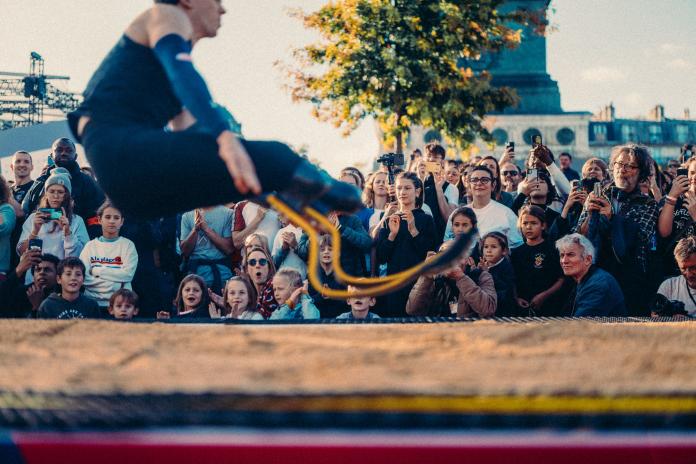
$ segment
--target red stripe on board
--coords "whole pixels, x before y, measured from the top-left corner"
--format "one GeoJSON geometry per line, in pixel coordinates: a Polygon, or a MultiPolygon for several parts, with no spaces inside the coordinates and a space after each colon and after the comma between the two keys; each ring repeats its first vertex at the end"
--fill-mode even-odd
{"type": "Polygon", "coordinates": [[[316,444],[311,434],[295,436],[306,442],[275,444],[272,432],[266,444],[244,443],[243,435],[239,443],[226,442],[223,435],[213,435],[223,439],[215,440],[205,434],[196,438],[196,434],[160,434],[165,439],[158,443],[149,440],[147,431],[142,433],[144,440],[123,441],[123,437],[109,439],[108,435],[89,434],[81,439],[79,434],[68,434],[61,440],[57,434],[12,434],[27,464],[36,464],[44,462],[74,464],[111,464],[165,462],[169,464],[189,463],[206,464],[219,464],[232,461],[236,464],[248,464],[367,463],[402,463],[406,464],[425,463],[487,463],[513,462],[517,464],[536,464],[540,462],[562,462],[568,464],[615,464],[620,461],[635,464],[693,464],[696,460],[696,440],[663,443],[647,441],[641,443],[613,443],[603,440],[596,444],[563,443],[563,438],[554,438],[547,444],[523,444],[514,438],[515,434],[508,435],[509,441],[501,434],[492,442],[477,445],[462,437],[466,443],[462,445],[429,443],[427,439],[415,439],[422,445],[390,443],[362,445],[359,436],[354,438],[354,444],[316,444]]]}

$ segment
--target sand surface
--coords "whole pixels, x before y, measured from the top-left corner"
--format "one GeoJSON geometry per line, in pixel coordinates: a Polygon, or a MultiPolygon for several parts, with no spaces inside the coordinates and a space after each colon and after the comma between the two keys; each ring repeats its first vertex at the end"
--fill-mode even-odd
{"type": "Polygon", "coordinates": [[[214,392],[237,393],[392,393],[480,395],[517,394],[601,394],[696,394],[696,323],[643,323],[601,324],[589,322],[551,322],[528,324],[502,324],[489,321],[453,324],[268,326],[132,324],[102,321],[34,321],[0,320],[0,391],[25,391],[79,393],[214,392]]]}

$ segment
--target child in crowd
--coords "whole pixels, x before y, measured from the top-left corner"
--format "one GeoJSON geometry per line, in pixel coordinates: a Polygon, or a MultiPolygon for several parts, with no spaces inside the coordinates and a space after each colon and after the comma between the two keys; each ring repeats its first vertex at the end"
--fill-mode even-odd
{"type": "Polygon", "coordinates": [[[255,287],[246,277],[236,276],[228,280],[225,286],[223,294],[224,312],[218,312],[215,316],[211,315],[213,318],[218,317],[245,320],[264,320],[264,318],[257,309],[257,295],[255,287]]]}
{"type": "MultiPolygon", "coordinates": [[[[477,226],[477,222],[476,213],[470,207],[460,206],[452,212],[449,219],[451,224],[453,238],[465,233],[467,233],[477,226]]],[[[471,263],[478,262],[480,255],[478,248],[474,248],[471,253],[471,263]]]]}
{"type": "Polygon", "coordinates": [[[108,312],[115,320],[131,320],[139,313],[139,299],[137,294],[131,290],[124,288],[122,288],[113,293],[109,299],[108,312]]]}
{"type": "MultiPolygon", "coordinates": [[[[319,277],[323,286],[331,289],[340,290],[345,290],[345,286],[337,282],[333,268],[333,258],[332,253],[333,249],[331,236],[327,234],[321,234],[319,241],[320,252],[319,271],[319,277]]],[[[324,297],[316,288],[310,286],[309,293],[316,306],[319,310],[322,318],[334,318],[345,311],[345,304],[343,301],[324,297]]]]}
{"type": "MultiPolygon", "coordinates": [[[[361,320],[372,320],[381,318],[376,314],[369,311],[376,303],[376,299],[373,297],[351,297],[346,300],[346,302],[351,309],[351,311],[340,314],[336,319],[361,320]]],[[[353,286],[349,286],[348,291],[355,291],[358,289],[353,286]]]]}
{"type": "Polygon", "coordinates": [[[179,286],[172,313],[165,311],[159,311],[157,314],[157,319],[172,319],[210,318],[210,299],[205,282],[201,277],[195,274],[190,274],[183,278],[179,286]]]}
{"type": "Polygon", "coordinates": [[[69,257],[58,263],[57,276],[57,282],[61,289],[60,293],[54,293],[41,303],[38,310],[37,318],[58,319],[91,318],[100,318],[99,306],[95,300],[80,293],[84,281],[85,267],[81,260],[76,257],[69,257]]]}
{"type": "Polygon", "coordinates": [[[85,294],[95,299],[104,311],[109,305],[110,297],[115,291],[123,288],[132,290],[131,284],[137,268],[138,256],[134,243],[128,239],[120,236],[120,230],[124,223],[124,217],[119,210],[108,201],[98,209],[97,214],[102,230],[102,236],[88,242],[79,255],[86,268],[85,281],[85,294]]]}
{"type": "Polygon", "coordinates": [[[509,250],[507,237],[503,233],[496,231],[492,231],[483,236],[480,242],[480,247],[481,259],[479,263],[479,268],[487,271],[492,275],[496,289],[497,299],[496,313],[496,317],[525,316],[519,310],[516,303],[515,280],[514,270],[508,256],[509,250]]]}
{"type": "Polygon", "coordinates": [[[545,210],[532,204],[520,208],[518,224],[526,243],[513,250],[511,258],[516,278],[517,302],[521,309],[529,308],[530,315],[543,316],[562,316],[561,305],[556,297],[561,289],[564,281],[558,252],[553,242],[545,240],[547,227],[545,210]]]}
{"type": "Polygon", "coordinates": [[[292,269],[282,269],[277,272],[273,278],[273,288],[276,300],[281,305],[270,317],[271,320],[283,320],[302,319],[307,320],[320,318],[320,313],[307,293],[307,288],[304,284],[299,273],[292,269]]]}

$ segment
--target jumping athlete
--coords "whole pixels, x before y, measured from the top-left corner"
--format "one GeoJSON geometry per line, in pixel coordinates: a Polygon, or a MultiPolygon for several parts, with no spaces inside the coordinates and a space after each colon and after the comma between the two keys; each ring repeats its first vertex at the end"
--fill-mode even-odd
{"type": "Polygon", "coordinates": [[[354,210],[361,204],[357,189],[332,179],[296,154],[287,146],[277,142],[247,141],[236,137],[214,103],[203,79],[192,63],[191,50],[200,39],[216,36],[225,10],[220,0],[155,0],[155,5],[141,14],[128,26],[120,40],[103,61],[89,82],[82,105],[68,117],[72,133],[83,145],[100,184],[111,200],[124,214],[141,218],[154,218],[201,207],[227,203],[273,191],[304,204],[321,205],[323,210],[354,210]]]}

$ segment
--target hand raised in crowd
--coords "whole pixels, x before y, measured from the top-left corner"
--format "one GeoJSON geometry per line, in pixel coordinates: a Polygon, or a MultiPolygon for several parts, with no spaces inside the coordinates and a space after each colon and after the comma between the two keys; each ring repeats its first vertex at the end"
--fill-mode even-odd
{"type": "Polygon", "coordinates": [[[210,289],[207,289],[210,300],[218,307],[222,307],[224,306],[224,302],[223,297],[217,294],[210,289]]]}
{"type": "Polygon", "coordinates": [[[44,288],[35,283],[31,284],[26,290],[26,294],[27,298],[31,305],[33,311],[37,311],[44,298],[43,292],[44,288]]]}
{"type": "Polygon", "coordinates": [[[37,211],[34,216],[33,220],[32,229],[32,234],[37,235],[40,231],[41,227],[45,224],[49,222],[50,218],[50,213],[45,213],[37,211]]]}
{"type": "Polygon", "coordinates": [[[612,210],[611,205],[607,199],[602,196],[595,196],[594,193],[589,193],[587,201],[587,208],[588,212],[597,211],[608,219],[611,219],[612,215],[612,210]]]}
{"type": "Polygon", "coordinates": [[[293,232],[287,231],[281,232],[282,246],[283,250],[295,249],[298,245],[296,236],[293,232]]]}
{"type": "Polygon", "coordinates": [[[65,208],[62,208],[62,213],[61,217],[55,220],[54,221],[60,226],[63,231],[65,237],[69,236],[71,232],[70,229],[70,222],[66,214],[65,208]]]}
{"type": "Polygon", "coordinates": [[[339,223],[339,220],[338,215],[335,211],[331,211],[327,216],[328,221],[335,227],[338,227],[339,223]]]}
{"type": "Polygon", "coordinates": [[[395,198],[396,196],[396,188],[395,184],[389,184],[388,182],[387,186],[387,190],[388,198],[395,198]]]}
{"type": "Polygon", "coordinates": [[[561,213],[561,217],[567,218],[569,212],[572,207],[576,205],[583,205],[587,201],[588,195],[586,191],[582,189],[573,189],[568,197],[561,213]]]}
{"type": "Polygon", "coordinates": [[[514,163],[515,158],[514,153],[514,148],[509,146],[507,147],[506,147],[499,161],[499,165],[501,166],[506,163],[514,163]]]}
{"type": "Polygon", "coordinates": [[[521,193],[527,197],[529,197],[532,191],[540,188],[541,181],[537,178],[533,179],[529,178],[525,178],[525,179],[521,181],[519,185],[519,189],[520,193],[521,193]]]}
{"type": "Polygon", "coordinates": [[[696,194],[688,190],[684,195],[684,206],[686,207],[689,214],[692,219],[696,221],[696,194]]]}
{"type": "Polygon", "coordinates": [[[419,232],[415,224],[415,219],[412,211],[403,211],[399,213],[400,217],[406,222],[408,230],[411,235],[415,237],[419,232]]]}
{"type": "Polygon", "coordinates": [[[398,214],[393,214],[388,217],[389,238],[390,242],[394,240],[398,234],[400,228],[401,220],[401,216],[398,214]]]}
{"type": "Polygon", "coordinates": [[[552,164],[553,164],[554,160],[553,153],[544,145],[539,145],[531,150],[527,165],[531,168],[545,169],[552,164]]]}
{"type": "Polygon", "coordinates": [[[41,262],[41,256],[42,252],[38,249],[27,248],[27,249],[21,256],[19,262],[16,267],[15,272],[17,276],[22,276],[30,269],[41,262]]]}
{"type": "Polygon", "coordinates": [[[673,198],[676,199],[688,190],[690,185],[688,177],[684,175],[678,175],[674,180],[668,195],[673,198]]]}
{"type": "Polygon", "coordinates": [[[465,275],[463,271],[459,265],[457,265],[445,271],[444,276],[449,279],[456,280],[454,281],[461,279],[465,275]]]}
{"type": "Polygon", "coordinates": [[[205,232],[209,227],[205,218],[204,212],[197,208],[194,212],[194,225],[195,229],[201,231],[205,232]]]}
{"type": "Polygon", "coordinates": [[[242,194],[252,193],[257,195],[261,194],[261,186],[256,171],[255,167],[247,151],[235,135],[230,130],[225,130],[218,136],[217,141],[219,149],[219,156],[226,165],[234,183],[236,189],[242,194]]]}
{"type": "Polygon", "coordinates": [[[212,319],[218,319],[222,317],[222,315],[221,311],[215,303],[211,301],[208,306],[209,314],[212,319]]]}
{"type": "Polygon", "coordinates": [[[292,305],[293,306],[297,305],[300,301],[301,295],[304,293],[308,293],[308,282],[305,282],[303,286],[299,288],[296,289],[291,295],[288,300],[288,303],[292,305]]]}
{"type": "Polygon", "coordinates": [[[156,319],[170,319],[171,317],[171,315],[169,311],[158,311],[156,314],[156,319]]]}

